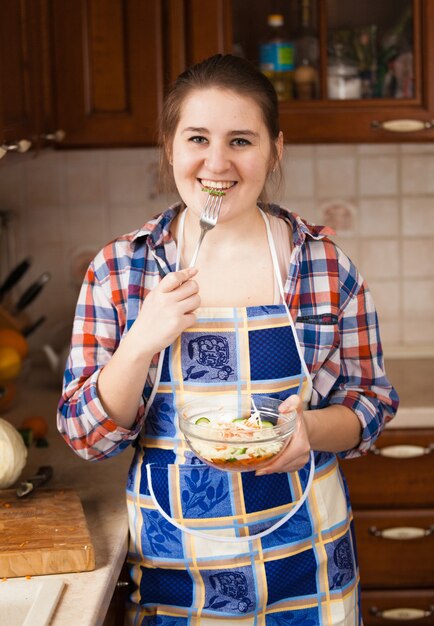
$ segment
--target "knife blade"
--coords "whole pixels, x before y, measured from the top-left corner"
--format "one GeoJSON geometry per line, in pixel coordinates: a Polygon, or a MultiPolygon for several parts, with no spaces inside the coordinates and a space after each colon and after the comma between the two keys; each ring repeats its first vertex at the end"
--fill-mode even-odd
{"type": "Polygon", "coordinates": [[[36,297],[40,292],[43,288],[46,283],[51,279],[51,275],[49,272],[45,272],[33,283],[28,287],[20,297],[14,308],[14,314],[18,313],[28,306],[36,297]]]}
{"type": "Polygon", "coordinates": [[[44,315],[39,317],[36,321],[28,325],[21,330],[22,336],[27,337],[36,331],[46,320],[46,316],[44,315]]]}
{"type": "Polygon", "coordinates": [[[6,294],[14,287],[31,266],[31,258],[26,258],[17,265],[7,276],[3,282],[0,286],[0,302],[6,294]]]}
{"type": "Polygon", "coordinates": [[[24,497],[33,492],[35,488],[47,482],[51,479],[53,474],[53,470],[52,466],[40,466],[36,474],[36,475],[30,477],[26,480],[21,482],[17,488],[16,493],[18,498],[24,497]]]}

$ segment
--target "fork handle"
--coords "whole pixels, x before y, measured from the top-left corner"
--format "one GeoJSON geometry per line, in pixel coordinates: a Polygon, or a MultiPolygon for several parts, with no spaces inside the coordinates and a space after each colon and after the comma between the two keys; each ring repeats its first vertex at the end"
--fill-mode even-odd
{"type": "Polygon", "coordinates": [[[200,234],[199,239],[197,244],[192,258],[189,265],[189,268],[194,267],[196,262],[199,251],[200,248],[204,237],[206,232],[207,231],[203,229],[200,234]]]}

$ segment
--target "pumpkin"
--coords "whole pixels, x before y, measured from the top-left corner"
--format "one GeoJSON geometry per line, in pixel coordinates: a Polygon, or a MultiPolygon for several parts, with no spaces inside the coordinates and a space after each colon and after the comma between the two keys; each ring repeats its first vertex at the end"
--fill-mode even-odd
{"type": "Polygon", "coordinates": [[[13,485],[18,479],[22,472],[27,460],[27,449],[21,436],[16,428],[9,422],[0,417],[0,489],[4,489],[13,485]]]}

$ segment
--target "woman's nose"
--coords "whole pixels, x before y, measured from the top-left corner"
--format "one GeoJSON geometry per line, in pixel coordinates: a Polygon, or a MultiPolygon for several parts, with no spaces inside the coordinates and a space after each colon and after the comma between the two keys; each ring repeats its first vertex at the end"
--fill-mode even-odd
{"type": "Polygon", "coordinates": [[[205,164],[208,169],[213,172],[218,173],[223,172],[227,170],[230,164],[230,160],[227,148],[226,146],[218,145],[214,145],[209,147],[205,160],[205,164]]]}

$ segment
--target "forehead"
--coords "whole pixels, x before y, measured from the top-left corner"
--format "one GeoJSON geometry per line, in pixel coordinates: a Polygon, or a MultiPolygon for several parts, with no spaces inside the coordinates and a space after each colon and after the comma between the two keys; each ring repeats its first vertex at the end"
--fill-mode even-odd
{"type": "Polygon", "coordinates": [[[254,129],[258,132],[262,131],[267,132],[264,122],[261,109],[253,97],[246,95],[241,95],[232,90],[215,87],[211,88],[197,89],[190,92],[184,100],[180,109],[180,116],[178,126],[178,131],[187,126],[202,127],[211,129],[226,128],[230,130],[234,128],[240,129],[245,128],[254,129]]]}

